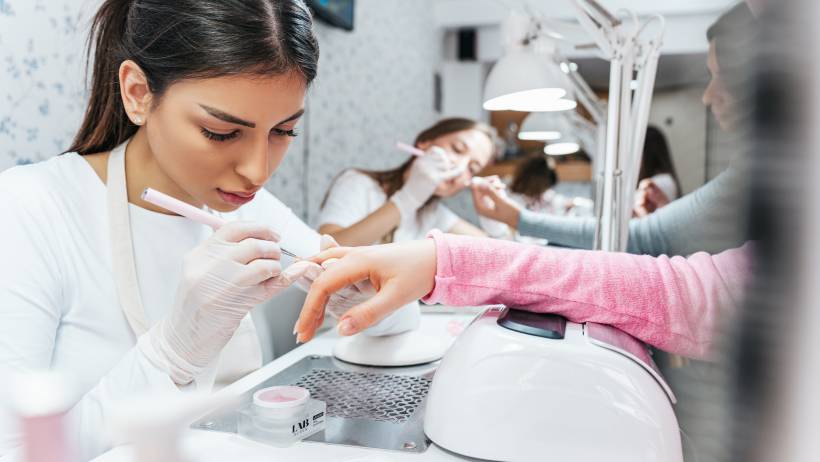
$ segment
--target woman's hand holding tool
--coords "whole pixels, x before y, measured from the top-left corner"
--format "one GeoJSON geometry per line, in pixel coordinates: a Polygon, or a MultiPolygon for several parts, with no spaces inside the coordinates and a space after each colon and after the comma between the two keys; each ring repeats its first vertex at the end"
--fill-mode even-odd
{"type": "Polygon", "coordinates": [[[253,308],[289,286],[306,272],[313,263],[299,260],[283,271],[280,262],[281,250],[278,244],[279,236],[267,226],[249,222],[229,222],[220,227],[211,237],[195,248],[185,257],[182,277],[173,307],[168,315],[148,332],[150,347],[142,349],[159,366],[167,371],[176,384],[186,385],[215,358],[233,335],[242,320],[253,308]]]}
{"type": "Polygon", "coordinates": [[[412,217],[433,195],[440,184],[457,177],[463,173],[463,166],[455,166],[442,148],[433,147],[423,156],[419,156],[410,167],[408,176],[402,188],[391,196],[390,200],[398,209],[403,221],[412,217]]]}

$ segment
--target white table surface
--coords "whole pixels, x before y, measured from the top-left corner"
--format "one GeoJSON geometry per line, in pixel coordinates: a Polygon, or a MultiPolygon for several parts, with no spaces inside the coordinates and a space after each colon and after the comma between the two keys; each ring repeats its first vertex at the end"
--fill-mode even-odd
{"type": "MultiPolygon", "coordinates": [[[[333,461],[356,462],[372,461],[387,462],[397,461],[442,462],[474,460],[449,453],[433,444],[423,453],[407,453],[328,444],[315,442],[302,442],[287,448],[278,448],[251,441],[234,434],[195,430],[190,430],[182,443],[184,452],[190,460],[208,462],[241,460],[245,462],[263,461],[267,462],[288,461],[313,462],[329,462],[333,461]]],[[[313,340],[296,348],[222,390],[220,393],[244,393],[308,355],[330,355],[338,336],[333,329],[321,333],[313,340]]],[[[467,326],[477,313],[479,309],[450,309],[438,307],[431,307],[423,310],[421,331],[453,341],[461,328],[467,326]]],[[[94,460],[98,462],[133,462],[132,451],[127,445],[113,449],[94,460]]]]}

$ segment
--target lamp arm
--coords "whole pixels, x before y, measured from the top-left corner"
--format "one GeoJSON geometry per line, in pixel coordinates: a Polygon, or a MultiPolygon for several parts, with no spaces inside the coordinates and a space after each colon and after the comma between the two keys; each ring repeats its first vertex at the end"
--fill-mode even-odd
{"type": "Polygon", "coordinates": [[[614,29],[621,25],[621,20],[612,14],[595,0],[575,0],[575,3],[590,17],[601,26],[610,29],[614,29]]]}
{"type": "Polygon", "coordinates": [[[567,73],[569,80],[577,94],[577,97],[584,106],[589,112],[596,124],[604,123],[606,117],[605,113],[606,107],[602,101],[595,93],[579,73],[571,68],[569,61],[560,56],[559,59],[567,65],[568,73],[567,73]]]}
{"type": "Polygon", "coordinates": [[[577,18],[582,27],[588,31],[592,36],[594,42],[601,51],[603,58],[609,60],[613,58],[615,51],[613,44],[617,42],[616,31],[616,27],[613,22],[595,11],[590,12],[585,6],[590,0],[571,0],[571,5],[575,9],[577,18]]]}
{"type": "Polygon", "coordinates": [[[624,250],[627,244],[629,219],[642,158],[655,81],[662,43],[663,27],[655,40],[640,42],[639,35],[644,30],[643,26],[631,41],[633,45],[632,50],[635,57],[634,68],[637,75],[637,84],[632,101],[631,111],[626,115],[629,125],[625,127],[629,138],[625,148],[622,168],[622,181],[620,209],[620,216],[616,224],[619,228],[619,247],[624,250]]]}
{"type": "Polygon", "coordinates": [[[637,183],[637,176],[639,172],[646,132],[654,89],[654,85],[660,52],[660,45],[650,44],[648,51],[638,73],[638,84],[633,101],[633,111],[631,115],[632,139],[632,163],[628,167],[627,183],[633,185],[637,183]]]}

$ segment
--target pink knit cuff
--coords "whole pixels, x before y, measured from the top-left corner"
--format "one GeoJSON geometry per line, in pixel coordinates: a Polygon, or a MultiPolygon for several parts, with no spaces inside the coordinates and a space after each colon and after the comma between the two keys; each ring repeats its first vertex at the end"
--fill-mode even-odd
{"type": "Polygon", "coordinates": [[[427,295],[420,300],[428,304],[440,303],[441,300],[445,298],[450,285],[454,280],[450,250],[448,244],[446,235],[436,228],[428,233],[427,237],[434,240],[436,247],[436,257],[437,255],[435,281],[433,290],[427,295]]]}

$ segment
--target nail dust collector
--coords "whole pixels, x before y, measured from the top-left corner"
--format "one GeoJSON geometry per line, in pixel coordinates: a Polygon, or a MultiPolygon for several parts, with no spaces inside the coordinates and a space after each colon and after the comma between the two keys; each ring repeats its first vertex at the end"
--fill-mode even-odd
{"type": "Polygon", "coordinates": [[[505,309],[489,309],[473,322],[446,354],[434,376],[429,394],[424,422],[425,433],[437,445],[458,454],[482,459],[508,461],[555,460],[605,460],[609,462],[682,461],[679,429],[672,407],[675,397],[657,370],[644,344],[615,328],[592,323],[574,324],[559,316],[505,309]]]}

